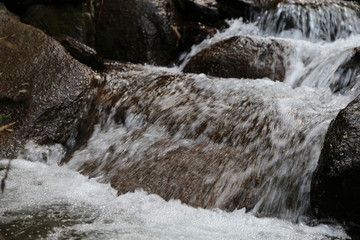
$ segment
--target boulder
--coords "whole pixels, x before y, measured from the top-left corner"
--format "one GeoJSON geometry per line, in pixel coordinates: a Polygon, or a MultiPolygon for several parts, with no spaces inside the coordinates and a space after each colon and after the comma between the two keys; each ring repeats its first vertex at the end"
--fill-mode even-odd
{"type": "Polygon", "coordinates": [[[42,30],[47,34],[51,36],[56,36],[67,35],[85,44],[93,47],[95,40],[95,28],[91,11],[86,4],[82,4],[73,2],[72,3],[52,4],[37,4],[22,8],[25,9],[18,14],[23,22],[31,25],[42,30]]]}
{"type": "Polygon", "coordinates": [[[273,80],[284,81],[286,70],[289,63],[287,57],[292,51],[290,46],[284,41],[259,37],[241,36],[237,36],[219,42],[214,44],[209,47],[204,49],[190,59],[184,68],[184,72],[198,73],[202,73],[213,76],[228,78],[262,78],[267,77],[273,80]]]}
{"type": "Polygon", "coordinates": [[[178,23],[175,8],[171,1],[163,0],[96,0],[95,5],[96,37],[96,49],[100,55],[105,58],[117,60],[128,61],[136,63],[148,63],[158,65],[166,65],[178,57],[178,47],[181,36],[177,32],[178,23]]]}
{"type": "Polygon", "coordinates": [[[211,38],[213,36],[218,32],[217,28],[208,26],[203,24],[199,22],[184,22],[178,29],[178,31],[181,37],[181,39],[179,42],[179,50],[180,48],[182,52],[188,52],[194,44],[198,44],[200,43],[207,38],[211,38]]]}
{"type": "Polygon", "coordinates": [[[221,18],[220,19],[219,9],[219,5],[217,1],[215,0],[174,0],[175,5],[177,6],[181,13],[184,18],[185,19],[189,21],[201,22],[203,23],[212,24],[219,21],[221,18]]]}
{"type": "Polygon", "coordinates": [[[340,222],[344,222],[351,226],[360,226],[360,184],[359,186],[360,179],[360,96],[359,96],[349,104],[345,109],[341,110],[335,119],[331,123],[328,131],[326,135],[325,140],[316,171],[313,176],[311,187],[311,201],[313,212],[318,218],[327,219],[335,219],[340,222]]]}
{"type": "Polygon", "coordinates": [[[66,50],[76,59],[82,63],[90,67],[94,70],[98,70],[100,71],[104,70],[105,66],[103,61],[96,51],[88,46],[68,36],[58,36],[53,38],[59,41],[66,50]]]}
{"type": "Polygon", "coordinates": [[[74,4],[84,2],[88,0],[2,0],[7,6],[8,7],[10,7],[11,11],[13,7],[18,8],[19,8],[31,5],[38,4],[58,3],[70,3],[74,4]]]}
{"type": "Polygon", "coordinates": [[[283,0],[216,0],[220,5],[219,9],[220,13],[221,14],[229,18],[237,18],[241,17],[246,20],[255,20],[255,19],[263,9],[264,10],[271,8],[275,6],[279,3],[285,1],[283,0]]]}
{"type": "Polygon", "coordinates": [[[70,56],[58,42],[37,29],[22,23],[3,8],[0,12],[0,50],[1,54],[0,69],[0,124],[2,128],[0,132],[0,158],[9,157],[14,157],[26,141],[31,139],[41,144],[60,143],[65,144],[70,137],[76,134],[75,130],[80,118],[85,112],[85,104],[88,99],[92,88],[91,84],[97,77],[93,71],[70,56]]]}

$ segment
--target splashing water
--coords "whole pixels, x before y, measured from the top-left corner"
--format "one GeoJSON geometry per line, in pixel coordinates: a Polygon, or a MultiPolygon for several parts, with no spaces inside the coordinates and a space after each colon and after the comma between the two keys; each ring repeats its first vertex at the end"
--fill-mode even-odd
{"type": "MultiPolygon", "coordinates": [[[[110,186],[99,183],[65,167],[17,159],[12,162],[13,166],[6,193],[0,199],[0,221],[1,225],[0,233],[14,240],[29,239],[94,239],[217,239],[251,239],[256,240],[265,238],[270,240],[287,239],[298,240],[345,239],[346,235],[341,229],[322,225],[315,227],[310,227],[275,219],[259,219],[240,210],[229,213],[218,210],[208,210],[192,208],[175,200],[167,202],[156,195],[151,195],[141,191],[118,196],[110,186]]],[[[0,161],[0,166],[6,165],[6,161],[0,161]]]]}
{"type": "MultiPolygon", "coordinates": [[[[118,99],[108,112],[99,107],[100,121],[86,144],[73,153],[68,163],[62,167],[56,166],[64,156],[64,149],[60,146],[39,146],[30,142],[26,151],[18,160],[14,160],[5,195],[0,198],[0,220],[0,233],[24,240],[30,233],[38,239],[248,239],[347,239],[346,234],[339,228],[322,225],[315,227],[309,227],[301,224],[302,217],[308,217],[310,181],[320,153],[324,136],[330,122],[358,93],[358,68],[347,70],[343,65],[354,56],[359,42],[359,6],[354,3],[336,2],[319,4],[283,3],[268,11],[254,23],[243,23],[241,19],[229,21],[229,28],[192,48],[191,52],[183,56],[183,65],[172,69],[147,67],[127,72],[109,73],[106,77],[106,97],[118,99]],[[273,82],[268,79],[228,79],[214,78],[203,75],[182,75],[181,70],[191,57],[210,45],[233,36],[244,35],[266,37],[284,40],[293,48],[284,82],[273,82]],[[168,202],[158,196],[141,191],[116,196],[116,191],[109,186],[98,182],[111,183],[121,189],[143,189],[164,196],[168,202]],[[187,194],[186,203],[211,209],[194,208],[171,199],[178,199],[187,194]],[[162,189],[152,189],[157,179],[161,179],[162,189]],[[77,170],[94,178],[88,179],[73,170],[77,170]],[[194,179],[189,186],[185,186],[188,178],[194,179]],[[247,214],[242,207],[253,210],[247,214]],[[182,171],[182,166],[188,166],[188,171],[182,171]],[[224,212],[217,208],[227,209],[233,212],[224,212]],[[175,189],[169,196],[167,189],[175,189]],[[287,220],[280,220],[266,217],[277,217],[287,220]],[[159,166],[156,161],[164,161],[159,166]],[[294,224],[289,220],[301,223],[294,224]],[[265,217],[260,219],[253,216],[265,217]]],[[[0,169],[6,166],[7,161],[0,161],[0,169]]]]}
{"type": "MultiPolygon", "coordinates": [[[[174,164],[169,163],[172,170],[173,177],[168,186],[164,182],[163,190],[152,190],[164,196],[173,184],[183,186],[187,185],[185,175],[176,181],[178,166],[188,166],[195,169],[199,164],[218,165],[214,170],[202,168],[203,174],[195,178],[190,188],[184,186],[169,198],[177,198],[189,194],[191,199],[185,202],[196,206],[217,207],[232,210],[242,206],[255,207],[248,202],[257,202],[254,212],[263,216],[274,216],[296,220],[309,209],[310,178],[320,152],[322,141],[328,125],[340,109],[344,108],[353,96],[334,96],[329,90],[304,87],[292,89],[289,85],[268,80],[222,79],[210,79],[204,75],[177,77],[168,73],[172,80],[162,86],[163,79],[157,77],[166,73],[155,74],[156,68],[150,72],[139,71],[137,79],[144,79],[139,87],[134,88],[135,92],[128,89],[114,108],[109,116],[116,116],[122,107],[127,109],[121,122],[106,118],[106,125],[99,125],[85,148],[75,153],[68,166],[93,176],[101,176],[104,182],[120,182],[120,186],[127,184],[130,176],[118,181],[121,172],[144,172],[151,169],[152,174],[148,180],[144,173],[141,180],[132,179],[139,184],[129,188],[145,187],[160,169],[152,169],[153,163],[172,155],[174,164]],[[196,158],[197,151],[220,152],[229,156],[229,161],[224,159],[220,162],[203,153],[201,158],[196,158]],[[142,98],[139,103],[135,103],[134,96],[142,98]],[[141,162],[138,167],[131,167],[141,162]],[[197,160],[189,162],[188,158],[197,160]]],[[[129,73],[120,73],[107,82],[117,89],[128,84],[129,73]]],[[[134,71],[131,76],[137,76],[134,71]]]]}

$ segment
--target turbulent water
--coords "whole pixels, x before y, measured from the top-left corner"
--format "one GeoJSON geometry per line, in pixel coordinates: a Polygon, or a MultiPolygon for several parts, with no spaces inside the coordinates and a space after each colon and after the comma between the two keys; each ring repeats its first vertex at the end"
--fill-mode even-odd
{"type": "MultiPolygon", "coordinates": [[[[342,65],[354,55],[354,50],[360,41],[359,7],[351,3],[334,2],[321,5],[281,4],[275,9],[267,12],[254,23],[243,23],[240,19],[229,21],[229,28],[196,46],[182,57],[183,64],[172,69],[147,66],[143,70],[108,74],[106,88],[115,90],[132,87],[134,75],[141,79],[136,89],[123,95],[108,114],[101,116],[102,124],[96,125],[93,134],[85,146],[74,153],[66,165],[58,166],[65,153],[61,146],[38,146],[29,142],[27,149],[19,159],[13,161],[5,192],[0,199],[0,233],[10,239],[257,239],[347,239],[346,235],[340,227],[323,225],[312,227],[301,224],[305,218],[308,223],[310,180],[317,163],[325,133],[330,122],[358,93],[357,70],[342,70],[342,65]],[[207,189],[215,199],[196,197],[188,202],[192,205],[206,205],[209,209],[195,208],[175,200],[166,201],[157,195],[149,194],[142,190],[117,196],[116,191],[107,184],[121,169],[141,162],[145,164],[173,152],[179,149],[202,152],[211,155],[227,151],[231,157],[249,160],[245,168],[237,166],[236,161],[224,162],[217,172],[207,172],[200,181],[211,182],[214,187],[207,189]],[[290,64],[283,84],[267,79],[222,79],[210,77],[203,74],[177,77],[190,58],[209,45],[230,37],[241,35],[254,35],[281,39],[288,42],[295,49],[289,58],[290,64]],[[224,207],[229,199],[238,198],[240,187],[242,195],[250,196],[246,201],[255,202],[253,210],[247,213],[243,209],[226,212],[218,209],[224,207]],[[165,88],[159,86],[162,80],[159,75],[173,76],[173,81],[167,84],[165,88]],[[116,115],[120,106],[131,106],[119,122],[116,115]],[[89,160],[98,167],[86,171],[86,165],[89,160]],[[83,171],[94,177],[90,179],[79,174],[76,170],[83,171]],[[250,188],[242,189],[250,181],[258,182],[250,188]],[[134,95],[139,103],[133,104],[134,95]]],[[[176,156],[178,163],[188,164],[187,154],[176,156]]],[[[7,161],[1,160],[0,169],[6,169],[7,161]]],[[[198,196],[195,188],[193,195],[198,196]]],[[[0,171],[1,177],[6,171],[0,171]]]]}
{"type": "MultiPolygon", "coordinates": [[[[65,167],[18,159],[12,162],[13,167],[8,182],[7,190],[0,201],[2,207],[0,211],[1,233],[6,236],[13,236],[7,239],[110,239],[239,239],[247,240],[264,239],[275,240],[282,239],[291,240],[312,239],[320,240],[330,236],[342,237],[346,236],[340,228],[334,228],[323,225],[315,227],[310,227],[300,224],[294,224],[281,220],[264,218],[259,219],[240,210],[229,213],[219,210],[208,210],[192,208],[176,200],[166,202],[157,195],[150,195],[142,191],[122,195],[118,197],[115,191],[109,185],[101,184],[65,167]]],[[[53,155],[60,150],[53,147],[53,155]]],[[[1,160],[1,167],[8,163],[1,160]]],[[[49,153],[49,149],[45,149],[43,154],[49,153]]]]}

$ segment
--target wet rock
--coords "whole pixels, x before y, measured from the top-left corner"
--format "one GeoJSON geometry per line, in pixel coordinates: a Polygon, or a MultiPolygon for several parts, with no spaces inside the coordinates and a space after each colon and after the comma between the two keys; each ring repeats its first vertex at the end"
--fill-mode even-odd
{"type": "Polygon", "coordinates": [[[178,8],[179,8],[182,15],[186,20],[191,21],[206,23],[214,23],[220,20],[219,7],[219,5],[216,0],[174,0],[174,2],[178,8]]]}
{"type": "Polygon", "coordinates": [[[180,33],[181,38],[179,42],[179,47],[183,53],[189,51],[194,44],[198,44],[207,38],[209,38],[213,36],[217,33],[217,28],[208,26],[200,23],[198,22],[184,22],[178,29],[179,35],[180,33]]]}
{"type": "Polygon", "coordinates": [[[99,56],[95,50],[80,42],[68,36],[59,36],[54,38],[59,41],[72,56],[79,61],[84,64],[92,68],[92,69],[101,71],[105,69],[104,63],[100,56],[99,56]]]}
{"type": "Polygon", "coordinates": [[[98,0],[95,2],[96,36],[96,51],[105,58],[132,62],[137,63],[147,63],[159,65],[167,65],[178,56],[178,43],[180,39],[176,32],[178,26],[175,8],[171,1],[163,0],[125,0],[121,1],[115,0],[98,0]]]}
{"type": "Polygon", "coordinates": [[[246,2],[242,1],[238,1],[234,0],[235,1],[221,0],[217,0],[218,3],[219,1],[220,6],[219,10],[221,15],[223,15],[227,17],[228,18],[242,18],[246,21],[248,21],[254,19],[259,14],[259,10],[252,5],[246,2]]]}
{"type": "Polygon", "coordinates": [[[3,0],[7,7],[9,7],[11,11],[12,10],[16,9],[20,10],[21,7],[23,7],[31,5],[39,4],[58,3],[70,3],[74,4],[84,2],[87,0],[3,0]]]}
{"type": "Polygon", "coordinates": [[[2,61],[0,61],[0,112],[1,116],[0,127],[14,122],[11,127],[0,132],[0,157],[15,157],[17,150],[22,149],[22,144],[27,140],[32,139],[42,144],[53,143],[66,143],[77,125],[77,121],[85,111],[85,103],[91,90],[91,83],[96,77],[93,71],[70,56],[58,42],[44,34],[42,31],[20,22],[6,11],[0,10],[0,49],[2,61]]]}
{"type": "Polygon", "coordinates": [[[237,18],[241,17],[245,19],[246,20],[255,20],[255,19],[259,14],[262,10],[268,9],[273,7],[277,5],[279,3],[284,1],[282,0],[216,0],[220,5],[220,13],[225,16],[229,18],[237,18]]]}
{"type": "Polygon", "coordinates": [[[346,108],[342,110],[332,122],[327,133],[317,168],[312,179],[311,192],[311,200],[314,213],[318,218],[329,218],[338,220],[340,222],[345,222],[351,226],[360,226],[360,185],[356,183],[360,182],[360,98],[359,95],[355,100],[350,103],[346,108]]]}
{"type": "Polygon", "coordinates": [[[93,18],[90,11],[86,5],[80,4],[74,4],[75,2],[70,3],[56,4],[39,4],[26,7],[24,11],[19,14],[23,22],[29,24],[42,30],[47,34],[51,36],[59,36],[66,35],[76,39],[81,42],[94,47],[95,35],[95,27],[93,22],[93,18]]]}
{"type": "Polygon", "coordinates": [[[289,63],[287,57],[291,52],[290,46],[283,41],[258,37],[240,36],[242,37],[233,37],[229,39],[218,42],[203,50],[191,58],[184,68],[184,72],[201,73],[213,76],[228,78],[262,78],[267,77],[273,80],[284,80],[286,69],[289,63]]]}

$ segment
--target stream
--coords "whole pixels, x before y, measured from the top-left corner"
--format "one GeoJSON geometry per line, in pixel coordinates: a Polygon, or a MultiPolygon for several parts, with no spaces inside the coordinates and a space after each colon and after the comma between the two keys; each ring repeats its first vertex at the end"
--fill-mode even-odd
{"type": "MultiPolygon", "coordinates": [[[[60,145],[41,146],[29,141],[24,152],[12,161],[4,193],[0,195],[0,234],[6,239],[184,239],[304,240],[350,239],[341,226],[335,223],[319,224],[311,218],[309,197],[311,176],[316,167],[327,128],[339,111],[358,95],[357,70],[339,71],[343,63],[349,60],[360,41],[360,27],[359,6],[350,2],[346,4],[335,1],[318,7],[299,4],[279,4],[277,8],[250,23],[245,23],[240,19],[229,20],[227,29],[204,41],[182,56],[182,64],[169,68],[145,65],[139,70],[112,72],[105,75],[105,87],[109,92],[125,88],[129,90],[119,98],[108,113],[99,107],[100,120],[87,142],[73,153],[65,164],[60,164],[66,153],[65,147],[60,145]],[[182,70],[191,57],[212,44],[231,37],[244,35],[280,39],[293,47],[293,52],[288,57],[289,64],[284,82],[273,81],[267,78],[257,79],[216,78],[202,74],[183,74],[182,70]],[[183,192],[182,186],[190,183],[180,175],[174,184],[174,197],[166,200],[153,192],[145,186],[152,178],[142,180],[145,185],[133,186],[131,180],[118,177],[122,172],[132,176],[147,169],[155,172],[165,169],[171,177],[172,168],[164,164],[157,168],[153,163],[159,159],[166,161],[172,156],[177,165],[186,165],[200,175],[187,190],[191,196],[185,204],[177,199],[183,192]],[[125,182],[137,190],[119,194],[109,183],[114,181],[121,185],[125,182]],[[240,199],[250,205],[252,209],[239,208],[236,202],[240,199]],[[166,76],[175,79],[163,86],[159,76],[166,76]],[[128,107],[119,121],[117,114],[123,105],[128,107]],[[196,159],[203,167],[192,165],[191,159],[196,159]],[[218,169],[210,170],[205,166],[218,164],[218,169]],[[238,159],[246,159],[239,166],[238,159]],[[134,95],[138,100],[134,105],[134,95]]],[[[3,158],[0,162],[0,178],[4,176],[9,160],[3,158]]]]}

